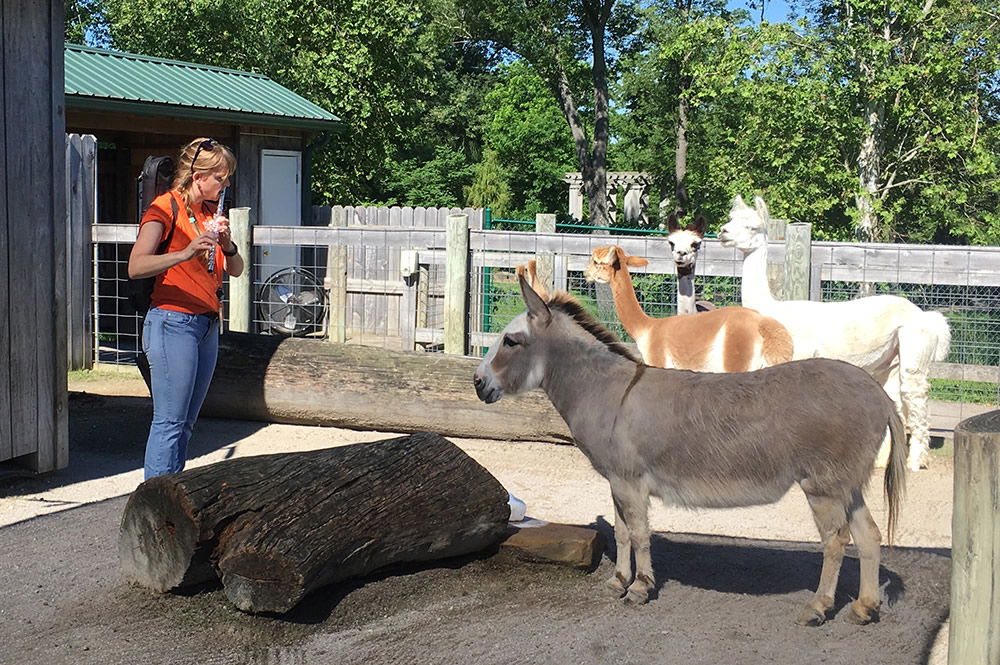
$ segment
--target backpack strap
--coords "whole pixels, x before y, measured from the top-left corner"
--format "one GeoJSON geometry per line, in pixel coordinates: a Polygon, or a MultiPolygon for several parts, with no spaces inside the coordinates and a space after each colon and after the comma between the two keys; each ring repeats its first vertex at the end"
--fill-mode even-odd
{"type": "Polygon", "coordinates": [[[157,254],[163,254],[169,248],[176,225],[179,209],[175,196],[171,193],[170,199],[172,212],[172,216],[170,230],[165,240],[157,248],[157,254]]]}

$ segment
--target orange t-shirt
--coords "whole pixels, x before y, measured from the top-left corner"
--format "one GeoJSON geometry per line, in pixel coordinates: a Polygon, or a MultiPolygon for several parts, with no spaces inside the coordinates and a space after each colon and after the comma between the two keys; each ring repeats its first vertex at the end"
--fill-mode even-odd
{"type": "MultiPolygon", "coordinates": [[[[206,259],[203,255],[181,263],[156,276],[151,299],[151,307],[196,314],[219,312],[222,306],[216,293],[221,293],[224,259],[220,248],[216,246],[215,269],[213,273],[208,272],[206,259]]],[[[156,197],[141,219],[140,225],[152,221],[161,222],[164,228],[157,246],[166,240],[169,233],[173,215],[170,197],[174,196],[178,207],[176,227],[166,253],[183,250],[198,236],[215,214],[215,204],[207,202],[197,205],[193,211],[198,226],[190,219],[184,199],[175,189],[156,197]]]]}

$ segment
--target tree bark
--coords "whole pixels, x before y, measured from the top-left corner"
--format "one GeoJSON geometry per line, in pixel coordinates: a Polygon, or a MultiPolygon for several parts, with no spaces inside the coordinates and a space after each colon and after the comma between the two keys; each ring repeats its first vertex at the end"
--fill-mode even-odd
{"type": "Polygon", "coordinates": [[[119,552],[126,579],[160,592],[220,577],[227,597],[240,609],[251,612],[286,612],[316,588],[352,577],[361,576],[391,563],[433,560],[480,551],[499,543],[506,534],[509,511],[507,491],[490,473],[448,440],[429,432],[399,438],[314,451],[238,458],[145,481],[133,492],[124,511],[119,538],[119,552]]]}
{"type": "Polygon", "coordinates": [[[567,426],[541,391],[506,397],[498,403],[487,405],[478,399],[471,380],[479,359],[419,352],[400,352],[354,345],[324,343],[312,340],[227,332],[221,339],[219,356],[213,381],[201,413],[207,416],[297,424],[320,425],[397,432],[434,431],[445,436],[510,440],[537,440],[567,443],[573,441],[567,426]]]}

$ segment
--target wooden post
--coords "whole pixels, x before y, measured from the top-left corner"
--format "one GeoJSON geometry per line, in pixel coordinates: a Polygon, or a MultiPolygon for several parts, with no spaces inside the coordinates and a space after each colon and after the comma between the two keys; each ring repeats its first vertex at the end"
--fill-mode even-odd
{"type": "MultiPolygon", "coordinates": [[[[347,321],[347,251],[346,245],[338,244],[329,245],[327,259],[327,273],[323,285],[329,292],[328,325],[328,341],[335,343],[346,343],[347,321]]],[[[346,226],[346,211],[340,208],[332,210],[330,227],[337,227],[346,226]]]]}
{"type": "Polygon", "coordinates": [[[446,231],[446,266],[444,304],[444,352],[449,354],[468,355],[468,338],[469,254],[469,233],[468,216],[464,214],[448,215],[446,231]]]}
{"type": "MultiPolygon", "coordinates": [[[[775,299],[780,300],[786,299],[783,290],[785,278],[783,262],[773,259],[769,252],[766,267],[767,277],[770,289],[775,299]]],[[[769,243],[775,241],[783,242],[785,240],[786,226],[785,220],[770,218],[766,221],[766,232],[769,243]]]]}
{"type": "Polygon", "coordinates": [[[952,531],[951,609],[949,635],[949,664],[956,665],[970,663],[1000,665],[1000,579],[1000,459],[1000,409],[961,421],[954,431],[954,491],[952,531]]]}
{"type": "Polygon", "coordinates": [[[229,310],[228,314],[229,330],[240,332],[250,332],[253,320],[253,267],[250,257],[254,256],[252,242],[252,227],[250,221],[250,207],[237,207],[229,210],[230,231],[232,238],[245,262],[245,268],[243,274],[238,277],[229,276],[229,310]]]}
{"type": "Polygon", "coordinates": [[[418,262],[418,251],[414,249],[401,251],[400,262],[400,271],[402,280],[404,284],[404,291],[401,298],[399,314],[399,333],[401,341],[401,349],[406,352],[415,350],[418,296],[418,279],[419,275],[418,262]]]}
{"type": "MultiPolygon", "coordinates": [[[[554,267],[554,254],[550,252],[543,252],[536,255],[536,274],[542,285],[551,292],[553,287],[554,267]]],[[[548,213],[540,213],[536,215],[536,233],[556,233],[556,215],[548,213]]]]}
{"type": "Polygon", "coordinates": [[[808,300],[810,296],[811,256],[811,223],[789,223],[786,228],[784,278],[783,296],[785,300],[808,300]]]}

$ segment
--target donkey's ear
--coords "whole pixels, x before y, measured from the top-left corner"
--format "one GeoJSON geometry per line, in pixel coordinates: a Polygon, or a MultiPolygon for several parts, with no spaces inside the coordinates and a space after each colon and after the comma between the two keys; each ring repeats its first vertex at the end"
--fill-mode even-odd
{"type": "Polygon", "coordinates": [[[538,293],[533,289],[524,276],[519,274],[519,283],[523,299],[527,307],[529,317],[536,317],[545,325],[547,325],[552,316],[548,306],[538,293]]]}
{"type": "Polygon", "coordinates": [[[668,231],[671,233],[680,230],[680,225],[679,225],[676,213],[671,213],[668,218],[668,231]]]}
{"type": "Polygon", "coordinates": [[[703,238],[707,228],[707,220],[703,215],[699,214],[693,222],[687,226],[687,230],[697,234],[703,238]]]}

